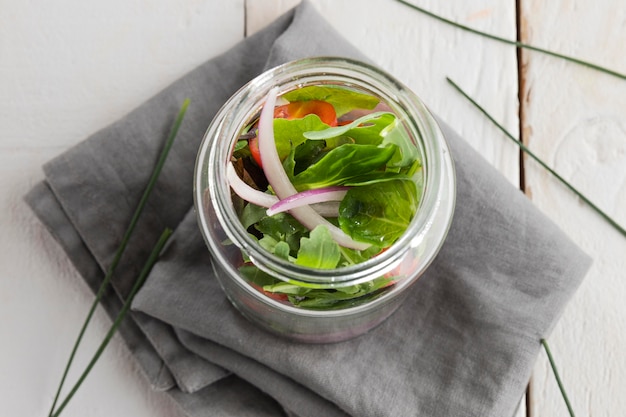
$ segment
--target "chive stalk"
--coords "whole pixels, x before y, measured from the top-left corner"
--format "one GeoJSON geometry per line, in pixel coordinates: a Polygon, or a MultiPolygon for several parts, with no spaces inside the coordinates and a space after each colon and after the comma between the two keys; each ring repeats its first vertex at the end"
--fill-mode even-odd
{"type": "Polygon", "coordinates": [[[541,344],[543,345],[558,386],[564,400],[569,413],[571,417],[575,417],[574,411],[572,406],[567,395],[563,384],[560,377],[553,358],[550,349],[546,340],[541,338],[541,344]]]}
{"type": "Polygon", "coordinates": [[[55,408],[61,391],[78,348],[81,342],[87,327],[90,322],[95,311],[110,283],[112,276],[115,271],[126,248],[129,240],[135,228],[139,218],[155,185],[179,130],[190,102],[187,98],[183,103],[180,109],[152,174],[125,233],[101,284],[75,342],[66,365],[51,407],[47,417],[52,417],[55,408]]]}
{"type": "Polygon", "coordinates": [[[464,91],[453,81],[450,78],[446,77],[447,81],[491,121],[497,127],[529,156],[550,173],[591,208],[614,228],[623,236],[626,238],[626,230],[584,195],[560,175],[551,168],[531,151],[528,147],[510,133],[499,123],[481,106],[464,91]]]}
{"type": "Polygon", "coordinates": [[[81,375],[64,400],[52,415],[52,417],[58,417],[82,384],[88,375],[108,344],[130,309],[131,304],[136,294],[143,284],[153,266],[157,261],[160,254],[168,239],[172,235],[172,230],[166,228],[161,235],[157,243],[154,247],[139,276],[135,282],[118,315],[89,363],[81,375]]]}
{"type": "Polygon", "coordinates": [[[475,34],[500,42],[515,46],[519,48],[527,49],[565,60],[574,63],[626,80],[626,74],[580,59],[538,47],[525,43],[508,39],[478,30],[453,21],[436,14],[404,0],[396,0],[399,2],[421,13],[447,24],[466,31],[475,34]]]}

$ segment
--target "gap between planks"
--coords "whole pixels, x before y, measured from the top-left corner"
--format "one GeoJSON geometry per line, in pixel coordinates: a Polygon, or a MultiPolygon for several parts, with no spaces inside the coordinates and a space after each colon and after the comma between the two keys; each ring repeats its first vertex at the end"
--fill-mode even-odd
{"type": "MultiPolygon", "coordinates": [[[[525,114],[525,102],[524,96],[526,76],[524,61],[524,52],[523,48],[517,47],[518,91],[518,99],[519,103],[518,110],[518,140],[526,145],[527,139],[524,134],[525,114]]],[[[518,42],[523,42],[526,34],[521,8],[521,2],[524,0],[516,0],[515,4],[516,20],[516,37],[518,42]]],[[[525,408],[524,413],[526,417],[533,417],[532,404],[532,385],[533,377],[531,374],[526,390],[525,398],[522,400],[525,408]]],[[[527,195],[526,189],[525,172],[525,158],[523,150],[519,148],[519,187],[522,192],[527,195]]]]}

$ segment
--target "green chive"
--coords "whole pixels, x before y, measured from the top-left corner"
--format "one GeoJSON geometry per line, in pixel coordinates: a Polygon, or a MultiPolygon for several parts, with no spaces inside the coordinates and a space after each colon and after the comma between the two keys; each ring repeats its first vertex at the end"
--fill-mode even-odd
{"type": "Polygon", "coordinates": [[[585,196],[538,157],[525,145],[510,133],[499,123],[482,107],[466,93],[454,82],[450,78],[446,77],[447,81],[460,93],[467,99],[504,133],[509,138],[517,145],[528,155],[538,163],[583,201],[606,221],[619,232],[622,236],[626,237],[626,230],[585,196]]]}
{"type": "Polygon", "coordinates": [[[591,68],[622,79],[626,79],[626,74],[621,73],[598,65],[593,63],[548,50],[524,43],[500,37],[495,35],[480,31],[445,18],[406,1],[402,0],[396,0],[399,2],[422,13],[435,19],[463,30],[494,40],[521,48],[531,50],[555,57],[563,59],[586,67],[591,68]]]}
{"type": "Polygon", "coordinates": [[[571,417],[575,417],[573,409],[568,397],[565,391],[565,389],[558,372],[555,363],[548,345],[546,339],[541,339],[541,343],[545,350],[557,383],[570,415],[571,417]]]}
{"type": "Polygon", "coordinates": [[[187,98],[183,103],[159,158],[148,183],[126,231],[116,252],[109,268],[101,284],[94,300],[76,340],[70,355],[49,412],[48,416],[51,417],[53,413],[61,391],[78,348],[81,342],[87,327],[98,305],[109,285],[112,276],[118,264],[132,234],[135,228],[140,215],[157,181],[168,154],[173,144],[190,102],[187,98]]]}
{"type": "Polygon", "coordinates": [[[88,375],[108,344],[128,312],[132,302],[136,294],[143,284],[154,264],[156,263],[161,252],[172,232],[170,229],[165,229],[153,249],[138,278],[135,282],[128,296],[114,322],[89,363],[75,384],[70,391],[67,396],[54,413],[52,417],[58,417],[69,402],[88,375]]]}

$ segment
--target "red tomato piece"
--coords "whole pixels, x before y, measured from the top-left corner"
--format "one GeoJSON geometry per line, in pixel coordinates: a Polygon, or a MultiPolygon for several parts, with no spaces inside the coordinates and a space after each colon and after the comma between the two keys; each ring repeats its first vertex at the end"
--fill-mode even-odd
{"type": "Polygon", "coordinates": [[[285,105],[279,106],[275,109],[274,116],[276,118],[295,119],[302,118],[310,114],[315,114],[326,124],[330,126],[337,126],[337,119],[334,107],[329,103],[323,101],[313,100],[306,101],[294,102],[285,105]]]}
{"type": "Polygon", "coordinates": [[[262,163],[261,158],[258,141],[258,137],[253,137],[255,138],[249,139],[248,144],[251,154],[252,157],[259,167],[262,168],[262,163]]]}
{"type": "Polygon", "coordinates": [[[250,282],[250,285],[254,288],[268,297],[277,301],[283,302],[287,302],[288,300],[288,296],[287,294],[279,293],[274,293],[267,291],[265,291],[262,287],[257,284],[250,282]]]}

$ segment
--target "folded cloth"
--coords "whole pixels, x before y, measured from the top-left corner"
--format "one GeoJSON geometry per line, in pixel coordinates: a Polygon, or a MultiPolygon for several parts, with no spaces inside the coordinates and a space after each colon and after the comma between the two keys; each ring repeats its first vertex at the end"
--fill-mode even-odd
{"type": "Polygon", "coordinates": [[[103,303],[109,314],[115,315],[164,226],[175,228],[174,236],[134,301],[132,316],[120,331],[154,389],[166,390],[190,416],[218,415],[223,416],[512,416],[521,398],[540,347],[539,339],[547,336],[590,265],[590,260],[524,197],[441,121],[457,170],[457,204],[449,236],[434,263],[413,287],[406,301],[393,316],[369,333],[348,341],[325,345],[309,345],[287,341],[267,333],[245,320],[227,301],[213,275],[208,254],[196,224],[192,198],[192,178],[196,152],[206,128],[221,105],[243,84],[274,65],[306,56],[332,55],[366,59],[340,37],[306,1],[265,29],[193,71],[120,120],[44,165],[45,178],[25,199],[60,244],[90,287],[96,289],[123,235],[182,101],[188,96],[192,103],[155,189],[143,213],[103,303]]]}

